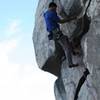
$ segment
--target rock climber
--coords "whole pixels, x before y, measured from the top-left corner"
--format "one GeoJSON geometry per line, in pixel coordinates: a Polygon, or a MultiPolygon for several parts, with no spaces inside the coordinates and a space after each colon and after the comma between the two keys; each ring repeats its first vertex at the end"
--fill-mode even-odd
{"type": "MultiPolygon", "coordinates": [[[[59,47],[60,45],[63,50],[66,58],[68,58],[68,65],[70,68],[75,67],[79,66],[78,65],[77,63],[75,64],[73,63],[72,58],[72,49],[69,41],[67,36],[64,35],[60,29],[60,24],[62,24],[70,21],[76,19],[76,17],[64,18],[63,19],[58,16],[57,13],[57,7],[56,3],[52,2],[51,2],[48,7],[48,10],[44,13],[44,17],[46,24],[47,31],[49,32],[48,38],[50,39],[48,40],[54,40],[55,44],[55,52],[56,51],[60,49],[58,48],[57,47],[58,46],[59,47]],[[57,45],[56,47],[56,45],[56,43],[57,45]]],[[[58,57],[60,54],[59,53],[61,52],[58,52],[58,57]]]]}

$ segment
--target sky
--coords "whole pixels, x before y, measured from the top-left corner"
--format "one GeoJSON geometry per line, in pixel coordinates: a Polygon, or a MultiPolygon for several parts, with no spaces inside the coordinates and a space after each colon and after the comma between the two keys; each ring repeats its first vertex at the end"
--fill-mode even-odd
{"type": "Polygon", "coordinates": [[[0,2],[0,100],[9,100],[7,99],[14,100],[55,100],[54,93],[54,82],[56,79],[56,77],[50,74],[39,69],[36,63],[33,45],[32,38],[32,34],[34,26],[35,19],[35,15],[36,9],[38,2],[38,0],[3,0],[1,1],[0,2]]]}

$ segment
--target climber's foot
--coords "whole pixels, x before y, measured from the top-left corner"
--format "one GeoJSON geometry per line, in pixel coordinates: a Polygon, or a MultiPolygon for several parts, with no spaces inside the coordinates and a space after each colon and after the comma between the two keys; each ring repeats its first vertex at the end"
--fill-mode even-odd
{"type": "Polygon", "coordinates": [[[68,68],[71,68],[79,66],[79,64],[72,64],[68,66],[70,67],[68,68]]]}
{"type": "Polygon", "coordinates": [[[80,54],[79,52],[73,51],[73,55],[76,56],[80,54]]]}
{"type": "Polygon", "coordinates": [[[79,56],[83,55],[82,54],[82,50],[79,48],[77,48],[73,50],[73,55],[76,56],[78,55],[79,56]]]}

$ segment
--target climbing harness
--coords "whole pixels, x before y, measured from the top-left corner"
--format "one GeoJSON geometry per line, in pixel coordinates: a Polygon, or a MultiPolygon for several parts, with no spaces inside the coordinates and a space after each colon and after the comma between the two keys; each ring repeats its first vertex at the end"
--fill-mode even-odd
{"type": "Polygon", "coordinates": [[[61,30],[57,28],[53,30],[52,31],[52,32],[54,40],[59,40],[62,35],[63,35],[61,31],[59,31],[61,30]]]}

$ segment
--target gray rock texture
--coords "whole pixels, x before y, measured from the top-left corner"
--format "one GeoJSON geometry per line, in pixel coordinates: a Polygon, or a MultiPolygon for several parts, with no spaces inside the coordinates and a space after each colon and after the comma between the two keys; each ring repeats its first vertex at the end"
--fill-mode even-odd
{"type": "MultiPolygon", "coordinates": [[[[56,81],[54,87],[55,96],[56,100],[100,100],[100,0],[54,0],[54,2],[56,2],[58,6],[57,13],[62,17],[66,17],[65,14],[65,13],[69,16],[78,16],[79,18],[83,16],[86,10],[87,15],[91,18],[91,21],[89,29],[82,39],[81,44],[83,52],[84,53],[80,56],[73,56],[73,60],[74,62],[78,62],[80,65],[79,67],[73,68],[68,68],[67,59],[63,61],[61,66],[60,73],[57,80],[56,81]],[[90,71],[89,72],[86,76],[86,70],[90,71]],[[89,6],[88,8],[87,10],[87,6],[89,6]],[[83,80],[83,84],[82,82],[83,80]]],[[[35,50],[36,58],[39,68],[43,69],[42,68],[46,61],[50,56],[54,54],[55,46],[53,41],[48,40],[48,33],[46,30],[45,24],[43,16],[43,13],[47,10],[48,6],[48,4],[53,0],[39,0],[39,3],[37,8],[36,17],[35,27],[33,33],[33,41],[35,50]]],[[[62,32],[70,38],[70,37],[77,26],[76,24],[77,20],[74,20],[65,24],[61,25],[61,28],[62,32]]]]}

